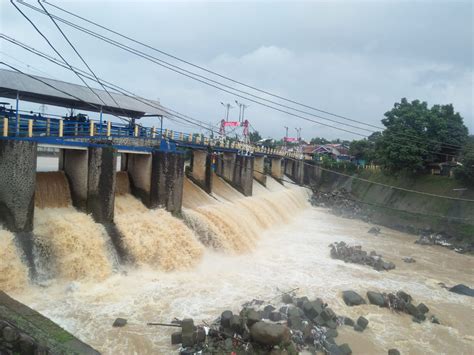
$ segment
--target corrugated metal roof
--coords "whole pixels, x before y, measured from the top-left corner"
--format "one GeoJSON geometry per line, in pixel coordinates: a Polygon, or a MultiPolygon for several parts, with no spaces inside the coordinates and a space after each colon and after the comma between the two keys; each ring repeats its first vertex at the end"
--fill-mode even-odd
{"type": "Polygon", "coordinates": [[[31,75],[27,75],[13,71],[4,69],[0,69],[0,97],[15,98],[18,92],[21,100],[22,100],[90,111],[99,112],[101,106],[104,113],[109,113],[119,115],[125,115],[131,117],[140,117],[146,114],[154,114],[166,116],[166,113],[157,107],[161,107],[158,101],[148,100],[149,99],[139,101],[131,97],[108,90],[120,107],[110,98],[106,91],[93,88],[94,92],[104,101],[104,103],[93,93],[87,87],[62,81],[31,75]],[[146,104],[140,101],[145,101],[150,102],[150,105],[146,104]],[[51,87],[41,82],[42,81],[52,86],[51,87]]]}

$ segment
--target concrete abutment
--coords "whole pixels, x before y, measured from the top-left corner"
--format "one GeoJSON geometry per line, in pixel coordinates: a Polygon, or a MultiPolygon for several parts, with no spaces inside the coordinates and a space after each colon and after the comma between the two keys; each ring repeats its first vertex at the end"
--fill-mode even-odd
{"type": "Polygon", "coordinates": [[[205,191],[210,194],[212,191],[213,179],[212,164],[213,156],[211,152],[200,150],[193,150],[191,160],[191,168],[188,177],[205,191]]]}

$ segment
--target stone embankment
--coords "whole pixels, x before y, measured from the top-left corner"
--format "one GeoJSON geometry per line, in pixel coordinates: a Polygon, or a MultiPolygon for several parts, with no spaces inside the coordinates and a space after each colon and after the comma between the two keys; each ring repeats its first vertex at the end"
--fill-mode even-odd
{"type": "MultiPolygon", "coordinates": [[[[352,219],[357,218],[367,222],[374,222],[371,206],[358,200],[349,192],[343,188],[336,190],[330,192],[326,192],[315,190],[310,201],[313,206],[328,208],[336,215],[346,218],[352,219]]],[[[438,233],[430,229],[422,228],[416,228],[412,226],[392,225],[393,228],[414,234],[420,236],[416,243],[422,245],[439,245],[453,250],[459,253],[463,253],[474,254],[474,241],[467,239],[458,240],[455,236],[443,232],[438,233]]],[[[380,227],[372,227],[368,232],[376,236],[380,234],[380,227]]]]}

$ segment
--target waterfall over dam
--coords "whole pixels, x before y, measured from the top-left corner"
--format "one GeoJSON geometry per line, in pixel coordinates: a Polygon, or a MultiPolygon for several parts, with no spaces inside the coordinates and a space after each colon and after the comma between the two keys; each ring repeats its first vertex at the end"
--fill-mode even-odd
{"type": "MultiPolygon", "coordinates": [[[[307,191],[303,188],[290,185],[286,187],[272,179],[268,182],[269,189],[258,184],[253,197],[245,197],[218,176],[214,176],[215,185],[212,194],[208,194],[186,177],[184,183],[182,219],[160,208],[149,209],[138,199],[131,194],[131,183],[127,172],[120,171],[116,173],[115,198],[115,222],[125,249],[136,267],[146,266],[166,271],[189,269],[199,264],[206,247],[224,253],[238,254],[252,250],[262,231],[287,221],[307,205],[307,191]]],[[[81,280],[102,280],[112,275],[117,266],[117,256],[110,237],[102,224],[95,222],[92,216],[73,207],[69,183],[64,171],[37,172],[35,197],[34,238],[34,256],[40,279],[54,279],[70,281],[81,280]]],[[[28,284],[27,267],[12,233],[1,229],[0,270],[5,270],[0,277],[0,288],[13,291],[28,284]]]]}

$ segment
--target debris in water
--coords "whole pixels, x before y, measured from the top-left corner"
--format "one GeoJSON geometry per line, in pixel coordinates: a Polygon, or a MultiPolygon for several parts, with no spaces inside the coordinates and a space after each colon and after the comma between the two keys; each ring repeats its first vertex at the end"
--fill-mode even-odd
{"type": "Polygon", "coordinates": [[[377,236],[381,231],[380,227],[373,226],[375,227],[371,227],[368,231],[369,234],[372,234],[377,236]]]}
{"type": "Polygon", "coordinates": [[[417,261],[414,258],[410,257],[405,257],[401,259],[406,263],[414,263],[417,261]]]}

